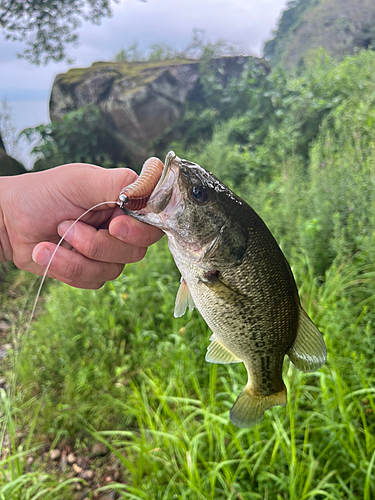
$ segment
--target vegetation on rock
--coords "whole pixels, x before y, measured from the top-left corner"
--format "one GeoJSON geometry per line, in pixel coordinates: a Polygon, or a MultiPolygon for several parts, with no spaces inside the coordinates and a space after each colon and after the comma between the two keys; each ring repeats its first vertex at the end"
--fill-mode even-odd
{"type": "Polygon", "coordinates": [[[301,68],[309,64],[315,57],[318,49],[322,47],[332,56],[338,58],[342,57],[346,54],[351,54],[357,49],[366,49],[375,47],[375,6],[372,0],[294,0],[289,2],[279,21],[278,27],[274,33],[274,38],[266,42],[264,46],[264,56],[270,60],[273,66],[279,63],[284,67],[291,69],[297,65],[301,68]]]}

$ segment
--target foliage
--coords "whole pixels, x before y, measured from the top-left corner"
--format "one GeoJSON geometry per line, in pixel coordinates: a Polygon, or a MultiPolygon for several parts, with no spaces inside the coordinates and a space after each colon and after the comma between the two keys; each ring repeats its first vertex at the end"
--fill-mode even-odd
{"type": "MultiPolygon", "coordinates": [[[[299,127],[299,133],[287,148],[288,140],[282,125],[275,136],[284,142],[284,154],[278,153],[275,159],[273,173],[275,195],[268,200],[268,210],[271,215],[276,206],[289,207],[286,213],[279,212],[275,230],[282,239],[289,232],[289,242],[283,240],[291,252],[292,246],[307,247],[318,276],[323,274],[339,254],[349,257],[356,251],[364,251],[370,262],[373,256],[374,239],[370,228],[374,219],[373,184],[373,168],[375,151],[373,141],[375,123],[373,119],[375,90],[374,53],[364,52],[355,57],[349,57],[339,64],[324,64],[316,67],[311,87],[306,88],[302,85],[304,100],[296,101],[303,111],[302,123],[316,127],[316,136],[307,143],[311,133],[299,127]],[[306,141],[307,160],[300,159],[294,152],[301,151],[301,139],[306,141]],[[322,120],[314,123],[312,118],[320,113],[322,120]],[[291,239],[289,227],[294,227],[294,235],[291,239]]],[[[271,155],[271,148],[276,149],[276,143],[271,136],[267,152],[271,155]]],[[[304,83],[299,78],[294,84],[304,83]]],[[[288,117],[283,123],[288,124],[288,117]]],[[[299,116],[294,112],[293,117],[299,116]]]]}
{"type": "Polygon", "coordinates": [[[110,166],[114,163],[112,152],[114,146],[112,137],[108,132],[98,107],[92,105],[85,108],[81,108],[67,113],[61,121],[26,129],[22,133],[31,142],[39,140],[31,152],[41,159],[35,163],[34,169],[43,170],[62,163],[81,162],[97,164],[104,166],[110,166]]]}
{"type": "Polygon", "coordinates": [[[338,64],[328,57],[327,52],[321,51],[314,62],[300,76],[288,75],[280,67],[269,73],[266,65],[255,60],[249,60],[238,75],[230,79],[220,78],[220,74],[228,74],[224,67],[218,69],[214,64],[226,65],[209,60],[202,63],[201,92],[202,99],[190,103],[185,115],[174,131],[177,140],[169,145],[163,138],[154,146],[159,154],[170,147],[196,158],[226,181],[234,175],[237,179],[232,187],[239,189],[248,175],[250,182],[269,181],[281,174],[285,160],[293,157],[300,165],[307,164],[312,143],[317,138],[320,128],[326,117],[331,117],[340,105],[346,106],[351,95],[353,110],[358,100],[364,101],[364,95],[372,103],[375,77],[373,69],[374,57],[372,53],[363,51],[354,57],[348,57],[338,64]]]}
{"type": "Polygon", "coordinates": [[[45,64],[51,61],[60,61],[67,58],[65,47],[70,44],[77,45],[78,37],[75,31],[80,25],[82,21],[89,21],[95,24],[99,24],[102,18],[111,15],[111,0],[48,0],[35,0],[28,2],[21,0],[14,0],[10,1],[2,0],[0,4],[0,27],[3,31],[7,39],[25,42],[27,47],[20,55],[34,64],[45,64]]]}
{"type": "Polygon", "coordinates": [[[210,80],[213,71],[209,64],[203,69],[206,82],[202,84],[209,106],[200,101],[186,113],[185,133],[173,145],[177,153],[208,168],[249,202],[270,227],[290,263],[298,285],[301,301],[324,335],[328,351],[328,363],[316,373],[302,374],[285,360],[284,375],[288,391],[288,406],[267,411],[264,420],[252,429],[237,429],[228,421],[228,412],[247,379],[243,365],[225,366],[206,364],[203,357],[211,334],[197,311],[188,312],[181,318],[173,318],[174,300],[180,279],[163,239],[149,250],[144,262],[128,266],[120,278],[97,291],[76,290],[61,284],[49,287],[44,314],[40,314],[31,331],[22,336],[22,349],[16,357],[16,390],[11,396],[19,427],[28,429],[38,414],[36,442],[50,435],[73,439],[105,440],[123,468],[123,481],[100,488],[102,492],[113,489],[124,499],[264,499],[318,500],[327,499],[369,500],[375,496],[375,371],[374,352],[375,296],[374,291],[375,227],[375,52],[364,51],[337,63],[322,52],[312,65],[298,75],[288,75],[279,69],[269,74],[259,66],[250,64],[238,81],[210,80]]]}
{"type": "Polygon", "coordinates": [[[46,500],[52,500],[57,498],[64,500],[68,498],[66,494],[70,485],[84,481],[78,478],[73,478],[62,481],[55,476],[44,472],[44,464],[38,459],[38,467],[31,470],[29,459],[41,449],[42,445],[31,444],[33,439],[41,404],[37,403],[27,438],[24,442],[20,442],[17,432],[17,424],[18,418],[11,406],[11,402],[4,390],[0,388],[0,448],[1,452],[0,459],[0,500],[21,500],[42,498],[46,500]]]}
{"type": "Polygon", "coordinates": [[[52,288],[46,315],[40,319],[25,342],[20,364],[20,379],[26,399],[43,397],[37,429],[42,433],[63,433],[77,437],[88,432],[95,440],[106,439],[126,472],[126,483],[107,486],[121,493],[122,498],[181,498],[188,499],[243,498],[247,499],[274,498],[343,498],[370,499],[374,493],[375,409],[374,389],[375,375],[371,326],[374,321],[373,271],[353,260],[342,266],[332,266],[323,285],[319,285],[306,259],[295,256],[296,273],[304,305],[325,334],[329,357],[328,364],[316,374],[301,374],[286,362],[284,375],[288,388],[289,400],[287,408],[275,408],[266,413],[264,421],[253,429],[237,429],[228,421],[228,411],[247,379],[243,366],[222,366],[205,364],[204,355],[210,334],[202,319],[194,311],[179,319],[173,319],[174,298],[178,285],[178,277],[163,241],[153,248],[144,263],[130,266],[123,276],[97,293],[73,289],[63,285],[52,288]],[[366,301],[359,303],[353,298],[366,294],[366,301]],[[144,308],[144,296],[149,307],[144,308]]]}
{"type": "Polygon", "coordinates": [[[114,57],[114,61],[119,62],[129,62],[160,61],[178,58],[185,59],[194,59],[199,60],[217,58],[227,56],[244,55],[245,50],[242,46],[233,44],[220,39],[212,44],[207,39],[205,30],[199,29],[193,29],[193,34],[191,42],[182,50],[178,50],[166,44],[162,43],[153,44],[144,54],[139,48],[137,41],[126,48],[121,49],[114,57]]]}
{"type": "MultiPolygon", "coordinates": [[[[235,149],[239,164],[246,165],[248,172],[255,181],[269,180],[280,172],[280,168],[285,158],[291,155],[300,156],[302,162],[307,160],[311,143],[316,137],[323,119],[328,114],[346,98],[349,92],[357,92],[359,77],[365,81],[372,78],[372,69],[355,73],[367,57],[367,54],[346,64],[350,70],[347,76],[341,76],[346,70],[329,59],[327,55],[323,52],[314,65],[298,77],[289,76],[279,68],[268,74],[267,67],[254,60],[248,61],[240,75],[228,81],[220,80],[210,66],[202,69],[202,80],[204,103],[211,108],[213,139],[202,154],[201,142],[194,144],[194,137],[189,134],[192,121],[189,114],[186,124],[182,120],[181,127],[183,140],[176,144],[194,155],[203,156],[206,164],[216,172],[207,156],[207,149],[216,149],[215,157],[222,155],[222,160],[213,162],[221,167],[221,171],[216,173],[225,176],[226,154],[232,155],[235,149]],[[228,148],[217,147],[216,134],[220,137],[225,134],[228,148]]],[[[199,128],[202,121],[206,124],[207,109],[202,115],[193,111],[200,106],[193,103],[191,113],[194,117],[193,128],[199,128]]],[[[242,180],[247,171],[242,168],[242,180]]],[[[207,140],[207,133],[203,138],[207,140]]]]}
{"type": "Polygon", "coordinates": [[[209,57],[201,59],[200,68],[200,82],[194,96],[188,103],[182,119],[173,128],[173,135],[176,139],[172,144],[168,142],[169,130],[154,143],[155,153],[160,154],[169,148],[182,149],[184,156],[187,150],[194,151],[202,151],[202,146],[206,147],[214,132],[223,123],[230,122],[231,118],[239,125],[232,128],[231,143],[247,144],[252,133],[259,141],[264,137],[269,127],[268,118],[272,104],[266,92],[269,85],[268,75],[269,67],[265,62],[254,58],[240,59],[213,59],[209,57]]]}
{"type": "Polygon", "coordinates": [[[183,54],[188,58],[200,60],[205,60],[228,56],[244,55],[244,48],[240,45],[231,43],[221,39],[213,43],[207,41],[205,31],[201,29],[193,29],[193,35],[191,43],[184,49],[183,54]]]}
{"type": "Polygon", "coordinates": [[[374,134],[375,56],[374,52],[362,52],[356,56],[347,58],[340,63],[335,63],[324,54],[317,60],[315,65],[298,77],[287,76],[280,70],[275,71],[267,78],[265,88],[259,87],[259,97],[253,99],[259,103],[259,110],[268,110],[259,121],[251,108],[241,115],[215,125],[211,141],[203,145],[198,142],[196,147],[191,142],[188,151],[176,143],[177,152],[196,161],[213,172],[262,211],[268,222],[290,256],[293,247],[307,246],[317,274],[322,276],[341,250],[341,240],[345,239],[346,256],[359,249],[372,253],[373,242],[370,232],[364,233],[373,216],[373,172],[374,153],[373,138],[374,134]]]}
{"type": "Polygon", "coordinates": [[[115,62],[136,62],[140,61],[145,60],[145,59],[142,53],[139,49],[138,46],[138,42],[134,42],[134,43],[129,46],[129,47],[121,49],[115,56],[114,59],[115,62]]]}
{"type": "Polygon", "coordinates": [[[128,47],[122,49],[115,55],[114,60],[116,62],[133,62],[150,61],[155,60],[159,61],[172,59],[180,57],[185,57],[178,52],[178,51],[167,45],[162,43],[154,44],[144,54],[138,47],[138,42],[136,41],[128,47]]]}
{"type": "Polygon", "coordinates": [[[293,0],[286,3],[286,8],[283,12],[279,20],[277,28],[272,32],[273,38],[265,42],[263,50],[264,55],[267,59],[271,60],[273,64],[280,62],[282,54],[283,47],[290,33],[296,30],[303,22],[303,17],[305,12],[317,5],[320,0],[293,0]]]}

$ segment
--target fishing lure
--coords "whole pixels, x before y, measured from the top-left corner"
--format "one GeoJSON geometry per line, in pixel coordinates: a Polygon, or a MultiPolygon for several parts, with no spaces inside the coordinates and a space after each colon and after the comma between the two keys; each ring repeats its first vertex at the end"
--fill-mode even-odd
{"type": "Polygon", "coordinates": [[[131,184],[125,187],[121,192],[119,198],[121,204],[121,208],[125,208],[129,210],[139,210],[145,207],[151,194],[155,188],[162,174],[164,167],[163,161],[155,157],[150,157],[144,164],[138,178],[131,184]]]}

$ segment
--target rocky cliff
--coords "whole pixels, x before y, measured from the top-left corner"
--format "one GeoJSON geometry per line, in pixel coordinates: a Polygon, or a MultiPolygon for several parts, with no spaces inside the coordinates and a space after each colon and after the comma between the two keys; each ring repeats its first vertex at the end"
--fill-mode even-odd
{"type": "MultiPolygon", "coordinates": [[[[68,112],[93,104],[99,107],[104,125],[112,134],[115,145],[114,157],[121,161],[125,161],[131,166],[143,160],[152,152],[150,143],[167,131],[170,131],[183,114],[188,101],[192,99],[202,99],[199,89],[200,83],[200,64],[195,60],[178,60],[169,61],[129,63],[94,63],[90,68],[70,70],[66,73],[57,76],[53,85],[50,101],[50,116],[52,121],[59,121],[68,112]]],[[[224,83],[230,78],[241,73],[248,57],[225,57],[214,62],[218,74],[224,83]]],[[[173,139],[173,133],[169,138],[173,139]]]]}
{"type": "Polygon", "coordinates": [[[319,48],[323,47],[332,57],[339,58],[346,54],[351,54],[357,49],[375,48],[375,0],[293,0],[287,4],[287,8],[280,18],[277,29],[274,33],[274,38],[266,42],[264,48],[264,55],[274,65],[281,63],[283,67],[292,67],[298,64],[303,66],[316,56],[319,48]]]}

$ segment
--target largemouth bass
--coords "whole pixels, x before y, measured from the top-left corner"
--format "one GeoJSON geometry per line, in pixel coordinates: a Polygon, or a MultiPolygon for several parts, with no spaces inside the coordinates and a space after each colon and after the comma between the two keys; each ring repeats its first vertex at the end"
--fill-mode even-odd
{"type": "Polygon", "coordinates": [[[248,372],[248,382],[238,397],[229,414],[231,422],[240,427],[251,427],[262,419],[265,410],[277,405],[286,405],[287,393],[282,377],[283,360],[286,354],[298,369],[305,372],[315,371],[326,362],[326,348],[321,334],[301,306],[295,281],[288,263],[277,243],[263,221],[249,205],[224,185],[208,171],[196,164],[179,158],[172,152],[168,152],[162,174],[145,207],[140,210],[125,211],[137,219],[160,228],[166,233],[170,250],[182,277],[175,305],[175,317],[183,316],[187,308],[196,307],[213,333],[206,354],[207,362],[227,364],[243,362],[248,372]]]}

